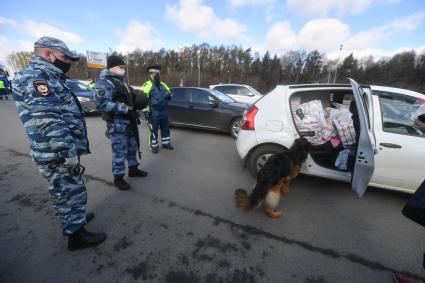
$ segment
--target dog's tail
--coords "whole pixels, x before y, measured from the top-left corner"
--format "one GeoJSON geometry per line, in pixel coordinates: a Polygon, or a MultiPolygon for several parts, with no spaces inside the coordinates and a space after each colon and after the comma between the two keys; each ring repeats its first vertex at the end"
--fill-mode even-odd
{"type": "Polygon", "coordinates": [[[254,188],[253,192],[249,195],[246,191],[247,190],[240,189],[236,189],[235,191],[235,195],[236,205],[242,212],[246,212],[254,208],[259,204],[261,200],[265,198],[267,191],[268,186],[265,184],[261,183],[257,183],[254,188]]]}
{"type": "Polygon", "coordinates": [[[250,197],[246,191],[247,190],[240,189],[236,189],[235,192],[235,198],[237,209],[238,207],[241,211],[242,212],[247,212],[249,209],[250,211],[250,197]]]}

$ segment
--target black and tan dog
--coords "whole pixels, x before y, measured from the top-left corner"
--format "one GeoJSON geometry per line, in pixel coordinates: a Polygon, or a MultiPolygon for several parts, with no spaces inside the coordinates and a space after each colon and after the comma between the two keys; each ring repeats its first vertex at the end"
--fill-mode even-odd
{"type": "Polygon", "coordinates": [[[277,154],[271,156],[260,170],[257,177],[256,183],[252,192],[249,196],[244,189],[238,189],[235,191],[236,205],[243,213],[254,208],[264,199],[265,212],[269,217],[276,218],[284,214],[280,211],[276,211],[275,209],[278,205],[281,197],[289,192],[289,186],[292,180],[299,174],[302,165],[306,160],[310,150],[311,144],[306,138],[297,138],[289,151],[277,154]]]}

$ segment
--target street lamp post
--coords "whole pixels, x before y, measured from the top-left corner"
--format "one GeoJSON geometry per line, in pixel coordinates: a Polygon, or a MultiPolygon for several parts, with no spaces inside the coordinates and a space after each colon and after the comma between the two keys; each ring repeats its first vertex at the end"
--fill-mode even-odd
{"type": "Polygon", "coordinates": [[[200,53],[201,53],[199,49],[197,53],[198,57],[197,55],[198,59],[197,57],[198,61],[197,59],[198,74],[198,87],[200,87],[200,81],[201,77],[200,68],[200,53]]]}
{"type": "Polygon", "coordinates": [[[338,66],[340,58],[341,51],[343,47],[343,44],[341,44],[339,50],[338,60],[337,60],[335,73],[333,82],[335,85],[337,74],[338,66]]]}

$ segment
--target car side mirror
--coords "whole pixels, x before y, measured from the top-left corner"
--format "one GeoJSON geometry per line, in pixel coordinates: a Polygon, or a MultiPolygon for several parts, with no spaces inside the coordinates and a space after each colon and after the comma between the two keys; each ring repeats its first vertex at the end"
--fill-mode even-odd
{"type": "Polygon", "coordinates": [[[212,106],[214,108],[218,107],[219,105],[218,101],[214,100],[210,101],[207,103],[212,106]]]}

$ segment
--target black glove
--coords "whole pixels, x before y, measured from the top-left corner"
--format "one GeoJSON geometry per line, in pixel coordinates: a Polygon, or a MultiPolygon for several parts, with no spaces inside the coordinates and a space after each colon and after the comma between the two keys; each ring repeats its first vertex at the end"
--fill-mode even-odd
{"type": "Polygon", "coordinates": [[[126,119],[130,119],[132,118],[134,114],[133,112],[133,108],[129,106],[128,107],[128,111],[125,113],[120,115],[121,117],[126,119]]]}
{"type": "Polygon", "coordinates": [[[169,93],[165,98],[165,100],[170,101],[172,97],[169,93]]]}
{"type": "Polygon", "coordinates": [[[140,93],[136,95],[135,94],[134,105],[136,110],[141,110],[147,107],[149,101],[146,95],[140,93]]]}

